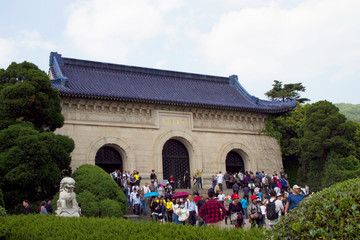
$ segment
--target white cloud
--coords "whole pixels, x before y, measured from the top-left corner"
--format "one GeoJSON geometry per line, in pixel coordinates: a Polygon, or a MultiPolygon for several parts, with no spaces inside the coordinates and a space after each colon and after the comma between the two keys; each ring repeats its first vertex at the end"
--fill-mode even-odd
{"type": "Polygon", "coordinates": [[[55,47],[53,43],[52,42],[43,40],[43,39],[40,33],[35,31],[25,30],[21,30],[18,36],[18,40],[20,44],[24,45],[25,47],[33,49],[34,48],[38,48],[46,50],[53,50],[55,47]]]}
{"type": "MultiPolygon", "coordinates": [[[[310,82],[316,79],[328,77],[329,72],[333,71],[331,81],[336,82],[350,76],[357,71],[360,58],[360,20],[359,15],[360,2],[356,0],[337,1],[333,0],[324,0],[318,1],[308,0],[290,8],[285,8],[275,1],[258,8],[246,8],[239,11],[232,11],[224,14],[208,33],[201,36],[199,42],[199,49],[209,63],[225,68],[228,74],[234,73],[239,75],[240,82],[247,86],[262,88],[263,83],[276,79],[286,82],[310,82]]],[[[269,86],[265,86],[265,90],[269,90],[269,86]]],[[[262,89],[261,93],[266,92],[262,89]]]]}
{"type": "Polygon", "coordinates": [[[13,60],[12,58],[15,51],[15,45],[13,41],[9,39],[0,38],[0,68],[6,68],[9,63],[13,60]]]}
{"type": "Polygon", "coordinates": [[[78,1],[71,6],[65,32],[69,39],[75,43],[78,48],[90,56],[99,59],[103,59],[115,61],[123,61],[132,52],[148,41],[168,32],[171,34],[174,30],[169,26],[165,20],[166,15],[174,9],[178,8],[183,2],[179,0],[174,1],[160,0],[140,0],[136,1],[112,0],[90,0],[88,1],[78,1]],[[113,55],[109,57],[109,52],[113,55]]]}

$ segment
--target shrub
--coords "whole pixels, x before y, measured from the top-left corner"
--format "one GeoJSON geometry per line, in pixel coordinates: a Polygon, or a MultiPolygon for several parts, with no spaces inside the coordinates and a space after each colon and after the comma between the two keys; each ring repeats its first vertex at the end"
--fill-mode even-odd
{"type": "Polygon", "coordinates": [[[4,199],[3,198],[3,194],[1,188],[0,189],[0,205],[1,207],[5,207],[4,199]]]}
{"type": "Polygon", "coordinates": [[[17,239],[38,240],[57,239],[61,240],[66,239],[143,239],[149,240],[176,239],[209,240],[224,239],[237,239],[264,239],[266,231],[257,228],[245,231],[240,229],[220,229],[204,227],[196,227],[171,224],[162,224],[150,222],[135,222],[123,219],[115,218],[75,218],[57,217],[53,215],[16,215],[0,218],[0,239],[17,239]]]}
{"type": "MultiPolygon", "coordinates": [[[[111,177],[101,168],[97,166],[87,164],[79,167],[72,175],[75,181],[75,192],[77,196],[77,201],[82,204],[82,209],[84,216],[93,217],[101,216],[112,217],[122,217],[125,213],[127,209],[126,197],[123,192],[111,177]],[[109,212],[106,208],[113,210],[109,212]]],[[[58,201],[58,194],[54,196],[54,202],[58,201]]]]}
{"type": "Polygon", "coordinates": [[[339,183],[321,191],[314,195],[308,200],[303,200],[288,216],[280,218],[279,222],[275,226],[270,239],[357,239],[360,235],[360,178],[356,178],[339,183]]]}

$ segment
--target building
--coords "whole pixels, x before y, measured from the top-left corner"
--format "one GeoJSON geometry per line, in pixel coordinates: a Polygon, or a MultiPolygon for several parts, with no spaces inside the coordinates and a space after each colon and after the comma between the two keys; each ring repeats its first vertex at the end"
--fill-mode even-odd
{"type": "Polygon", "coordinates": [[[109,172],[115,169],[137,170],[144,179],[148,179],[152,168],[156,171],[158,178],[166,179],[173,175],[180,187],[186,169],[192,174],[202,169],[205,182],[218,171],[264,171],[269,173],[282,167],[281,153],[277,141],[272,137],[259,133],[264,127],[269,116],[283,113],[295,108],[295,102],[264,101],[250,95],[238,82],[237,76],[223,77],[161,70],[65,58],[53,51],[50,55],[50,67],[49,74],[53,87],[60,91],[62,111],[65,118],[65,125],[57,133],[70,136],[75,142],[75,148],[72,154],[72,167],[76,168],[83,164],[96,164],[109,172]]]}

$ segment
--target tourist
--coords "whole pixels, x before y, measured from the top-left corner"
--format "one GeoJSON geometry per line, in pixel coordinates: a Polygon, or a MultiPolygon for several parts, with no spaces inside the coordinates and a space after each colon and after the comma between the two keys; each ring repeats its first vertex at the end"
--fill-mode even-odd
{"type": "Polygon", "coordinates": [[[141,189],[144,194],[150,193],[151,191],[149,187],[147,181],[144,186],[141,188],[143,189],[141,189]]]}
{"type": "Polygon", "coordinates": [[[126,188],[124,189],[124,193],[126,197],[127,203],[127,207],[130,208],[131,196],[130,198],[131,194],[131,190],[130,183],[128,183],[126,188]]]}
{"type": "Polygon", "coordinates": [[[289,184],[287,180],[285,179],[287,178],[281,178],[280,182],[282,187],[280,188],[282,188],[282,192],[287,192],[289,187],[289,184]]]}
{"type": "Polygon", "coordinates": [[[211,184],[212,182],[212,186],[214,189],[217,183],[217,181],[215,175],[212,175],[211,184]]]}
{"type": "Polygon", "coordinates": [[[249,198],[249,193],[250,191],[247,185],[246,184],[242,190],[243,190],[244,197],[248,200],[249,198]]]}
{"type": "Polygon", "coordinates": [[[280,176],[282,179],[286,178],[286,174],[283,167],[282,169],[281,167],[280,176]]]}
{"type": "Polygon", "coordinates": [[[244,215],[246,220],[247,218],[248,220],[247,206],[248,208],[248,202],[245,196],[244,196],[242,200],[240,202],[242,206],[244,215]]]}
{"type": "MultiPolygon", "coordinates": [[[[135,208],[134,204],[136,203],[134,203],[138,193],[136,188],[134,188],[130,195],[130,203],[133,209],[133,212],[135,212],[135,208]]],[[[139,203],[140,205],[140,202],[139,203]]]]}
{"type": "Polygon", "coordinates": [[[143,213],[146,217],[146,198],[144,198],[145,193],[144,190],[141,190],[140,196],[140,200],[141,212],[143,212],[143,213]]]}
{"type": "Polygon", "coordinates": [[[185,225],[187,220],[188,220],[189,216],[189,212],[188,209],[185,208],[185,204],[183,200],[182,202],[182,198],[180,201],[179,218],[179,224],[181,224],[185,225]]]}
{"type": "Polygon", "coordinates": [[[248,215],[250,220],[251,226],[251,227],[255,227],[257,225],[260,229],[262,226],[262,215],[260,207],[258,203],[257,202],[257,198],[254,194],[252,197],[251,195],[251,201],[248,207],[248,215]]]}
{"type": "Polygon", "coordinates": [[[216,179],[217,177],[217,182],[219,185],[221,192],[223,189],[223,176],[221,171],[219,171],[219,174],[218,172],[216,179]]]}
{"type": "Polygon", "coordinates": [[[154,171],[153,169],[150,175],[150,178],[152,182],[156,181],[154,180],[157,179],[157,177],[155,173],[155,169],[154,171]]]}
{"type": "Polygon", "coordinates": [[[45,199],[46,203],[45,207],[48,213],[48,214],[52,214],[53,211],[51,203],[51,200],[47,199],[46,200],[45,199]]]}
{"type": "Polygon", "coordinates": [[[135,198],[133,200],[133,206],[135,215],[140,215],[141,211],[141,207],[140,209],[141,203],[140,195],[137,191],[135,198]]]}
{"type": "Polygon", "coordinates": [[[248,185],[249,191],[250,189],[250,194],[253,195],[254,195],[255,184],[254,184],[253,180],[250,180],[249,184],[248,185]]]}
{"type": "Polygon", "coordinates": [[[221,189],[220,190],[220,185],[221,184],[217,183],[214,188],[215,195],[217,198],[219,194],[221,189]]]}
{"type": "Polygon", "coordinates": [[[203,189],[202,180],[202,169],[201,171],[199,170],[198,169],[196,174],[198,179],[199,188],[203,189]]]}
{"type": "Polygon", "coordinates": [[[193,195],[199,195],[199,189],[198,178],[196,174],[195,173],[192,180],[193,186],[193,195]]]}
{"type": "Polygon", "coordinates": [[[79,201],[78,206],[78,213],[81,218],[83,216],[82,207],[81,209],[82,205],[79,201]]]}
{"type": "Polygon", "coordinates": [[[218,196],[217,197],[218,199],[217,200],[223,205],[224,205],[225,197],[225,195],[221,189],[220,192],[218,196]]]}
{"type": "Polygon", "coordinates": [[[290,210],[294,209],[304,198],[304,196],[300,194],[300,187],[298,185],[294,185],[293,188],[293,193],[288,196],[287,201],[285,208],[285,215],[287,215],[289,211],[290,210]]]}
{"type": "Polygon", "coordinates": [[[275,202],[275,212],[276,216],[269,216],[269,204],[267,206],[267,215],[271,229],[272,229],[274,225],[276,225],[278,219],[282,214],[283,211],[284,213],[284,207],[281,200],[282,194],[280,193],[275,196],[275,192],[271,190],[270,195],[271,199],[270,197],[269,203],[270,203],[275,202]]]}
{"type": "Polygon", "coordinates": [[[179,224],[179,218],[180,204],[180,200],[181,199],[177,198],[176,197],[175,202],[172,207],[173,213],[173,221],[175,224],[179,224]]]}
{"type": "Polygon", "coordinates": [[[183,180],[185,185],[185,189],[189,188],[190,189],[191,189],[190,182],[190,175],[188,170],[187,169],[184,175],[183,180]]]}
{"type": "Polygon", "coordinates": [[[220,228],[220,223],[224,217],[226,213],[224,206],[214,199],[215,194],[212,190],[208,192],[209,200],[205,202],[199,211],[199,214],[204,221],[205,221],[208,226],[211,226],[220,228]]]}
{"type": "Polygon", "coordinates": [[[263,202],[262,200],[257,197],[257,201],[259,204],[262,216],[262,225],[265,226],[266,224],[266,205],[268,201],[267,200],[266,198],[263,202]]]}
{"type": "Polygon", "coordinates": [[[234,193],[238,194],[240,189],[240,188],[239,184],[235,182],[232,186],[233,192],[234,193]]]}
{"type": "MultiPolygon", "coordinates": [[[[201,210],[201,208],[205,202],[206,201],[206,197],[205,194],[202,194],[200,199],[198,200],[196,204],[197,206],[198,211],[200,208],[201,210]]],[[[198,217],[198,225],[200,226],[205,225],[205,223],[203,219],[199,214],[198,217]]]]}
{"type": "Polygon", "coordinates": [[[244,175],[240,170],[239,173],[237,175],[239,179],[239,182],[240,186],[243,186],[244,182],[244,175]]]}
{"type": "Polygon", "coordinates": [[[42,201],[41,203],[40,214],[45,215],[49,214],[48,213],[45,206],[46,206],[46,201],[42,201]]]}
{"type": "Polygon", "coordinates": [[[175,190],[175,180],[173,176],[172,174],[168,180],[172,188],[172,190],[175,190]]]}
{"type": "Polygon", "coordinates": [[[226,211],[226,214],[224,218],[225,220],[225,225],[227,225],[229,212],[229,207],[232,201],[230,196],[226,196],[225,199],[224,203],[224,207],[226,211]]]}
{"type": "Polygon", "coordinates": [[[231,190],[235,182],[235,178],[233,173],[232,175],[230,172],[229,181],[229,186],[231,190]]]}
{"type": "Polygon", "coordinates": [[[159,187],[157,192],[158,192],[161,197],[164,197],[165,195],[165,190],[163,184],[161,184],[160,187],[159,187]]]}
{"type": "Polygon", "coordinates": [[[173,201],[172,203],[171,198],[167,198],[166,205],[166,221],[172,223],[173,219],[173,201]]]}
{"type": "Polygon", "coordinates": [[[152,181],[150,186],[149,187],[150,191],[152,192],[156,192],[155,184],[154,181],[152,181]]]}
{"type": "Polygon", "coordinates": [[[155,223],[156,222],[159,220],[158,215],[158,209],[159,203],[158,203],[156,198],[154,197],[152,197],[150,204],[151,213],[152,219],[155,223]]]}
{"type": "Polygon", "coordinates": [[[232,202],[229,206],[229,216],[230,214],[231,223],[235,225],[235,228],[240,228],[242,227],[244,223],[243,210],[242,206],[239,201],[239,197],[238,194],[234,193],[232,196],[232,202]]]}
{"type": "Polygon", "coordinates": [[[198,215],[198,209],[195,202],[194,201],[192,195],[189,195],[187,200],[185,204],[185,207],[188,211],[189,215],[188,219],[189,223],[189,225],[196,225],[196,218],[198,215]]]}
{"type": "Polygon", "coordinates": [[[165,223],[166,213],[166,206],[164,205],[164,201],[161,197],[160,199],[157,211],[158,215],[159,222],[161,223],[165,223]]]}

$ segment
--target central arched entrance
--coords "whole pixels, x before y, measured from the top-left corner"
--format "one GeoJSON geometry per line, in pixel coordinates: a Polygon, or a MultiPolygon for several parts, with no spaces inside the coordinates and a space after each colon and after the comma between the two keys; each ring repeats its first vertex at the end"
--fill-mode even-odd
{"type": "Polygon", "coordinates": [[[121,171],[123,170],[123,163],[122,158],[120,154],[115,148],[108,146],[102,146],[97,152],[95,159],[95,164],[100,167],[104,169],[106,172],[110,173],[117,169],[121,171]]]}
{"type": "Polygon", "coordinates": [[[174,139],[170,139],[165,143],[162,151],[163,167],[163,179],[169,179],[171,175],[174,177],[175,183],[175,188],[185,188],[183,179],[186,169],[190,172],[189,163],[189,154],[185,146],[179,141],[174,139]]]}
{"type": "Polygon", "coordinates": [[[243,172],[244,174],[244,162],[240,154],[235,151],[231,151],[227,154],[226,159],[226,170],[228,173],[243,172]]]}

